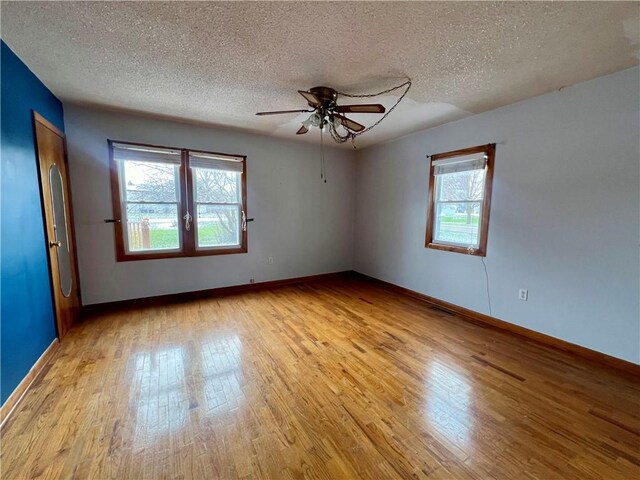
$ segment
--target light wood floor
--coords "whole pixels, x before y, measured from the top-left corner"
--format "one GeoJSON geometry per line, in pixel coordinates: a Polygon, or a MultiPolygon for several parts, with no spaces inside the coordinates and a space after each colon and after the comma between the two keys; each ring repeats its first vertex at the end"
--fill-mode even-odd
{"type": "Polygon", "coordinates": [[[640,479],[640,381],[612,370],[504,333],[475,325],[364,281],[344,279],[95,316],[70,332],[47,371],[28,393],[2,433],[2,478],[158,479],[163,478],[316,478],[557,479],[640,479]]]}

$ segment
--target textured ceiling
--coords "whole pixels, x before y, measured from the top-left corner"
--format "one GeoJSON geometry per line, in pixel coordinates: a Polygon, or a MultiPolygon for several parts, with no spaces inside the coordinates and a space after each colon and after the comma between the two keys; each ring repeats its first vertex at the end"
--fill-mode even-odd
{"type": "MultiPolygon", "coordinates": [[[[303,140],[318,139],[317,131],[298,138],[294,134],[304,116],[255,117],[255,111],[304,108],[305,102],[295,91],[323,84],[351,93],[381,90],[410,75],[414,83],[407,99],[377,128],[359,138],[358,145],[365,146],[510,103],[638,64],[639,2],[511,3],[467,2],[188,2],[1,2],[1,33],[4,40],[62,100],[232,127],[303,140]]],[[[377,116],[352,113],[353,119],[369,125],[377,116]]],[[[387,95],[382,102],[389,108],[395,97],[387,95]]]]}

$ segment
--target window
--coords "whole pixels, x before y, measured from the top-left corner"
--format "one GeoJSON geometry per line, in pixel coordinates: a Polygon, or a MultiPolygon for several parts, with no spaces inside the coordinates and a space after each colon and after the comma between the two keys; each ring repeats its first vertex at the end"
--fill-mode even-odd
{"type": "Polygon", "coordinates": [[[486,251],[495,148],[495,143],[431,156],[431,164],[429,182],[429,210],[426,235],[426,247],[474,255],[485,256],[486,251]]]}
{"type": "Polygon", "coordinates": [[[247,252],[246,211],[246,158],[242,156],[164,147],[109,141],[111,164],[112,188],[117,257],[117,261],[238,253],[247,252]]]}
{"type": "Polygon", "coordinates": [[[221,249],[240,246],[242,227],[245,223],[242,201],[242,176],[244,165],[239,161],[231,161],[227,158],[200,152],[190,152],[189,156],[192,173],[193,194],[196,216],[196,248],[200,250],[213,249],[221,249]]]}

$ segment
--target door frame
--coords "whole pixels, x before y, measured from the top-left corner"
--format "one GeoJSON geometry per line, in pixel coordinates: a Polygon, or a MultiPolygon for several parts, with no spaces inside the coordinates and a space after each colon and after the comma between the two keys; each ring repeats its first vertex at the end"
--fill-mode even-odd
{"type": "Polygon", "coordinates": [[[44,233],[49,276],[49,282],[54,310],[55,325],[57,337],[60,341],[66,333],[59,312],[60,307],[56,301],[56,295],[53,275],[59,272],[53,272],[50,249],[48,246],[49,238],[47,222],[49,221],[45,204],[45,195],[50,195],[50,192],[45,191],[44,184],[42,180],[42,173],[36,126],[39,124],[48,129],[61,138],[63,146],[63,156],[64,166],[66,170],[66,178],[68,185],[65,185],[65,194],[68,200],[68,234],[71,238],[71,258],[74,263],[73,271],[74,275],[72,279],[75,283],[77,292],[77,299],[78,303],[77,308],[76,321],[82,305],[81,286],[80,288],[77,248],[73,210],[73,205],[71,189],[66,137],[65,133],[58,128],[35,110],[32,110],[32,115],[33,135],[36,157],[36,161],[40,190],[40,199],[44,233]]]}

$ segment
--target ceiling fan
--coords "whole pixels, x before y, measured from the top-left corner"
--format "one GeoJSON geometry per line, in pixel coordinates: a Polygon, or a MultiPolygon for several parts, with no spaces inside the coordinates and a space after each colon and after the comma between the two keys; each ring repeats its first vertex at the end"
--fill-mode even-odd
{"type": "Polygon", "coordinates": [[[256,114],[260,116],[307,112],[312,113],[310,117],[303,122],[301,128],[295,133],[299,135],[306,134],[311,126],[323,128],[328,124],[331,131],[335,132],[336,127],[341,125],[350,133],[357,133],[365,130],[365,126],[346,117],[341,114],[348,113],[369,113],[380,114],[385,113],[385,107],[380,104],[369,104],[337,105],[337,100],[339,93],[334,89],[329,87],[320,86],[311,88],[309,91],[298,90],[298,93],[304,97],[311,109],[289,110],[282,111],[260,112],[256,114]]]}

